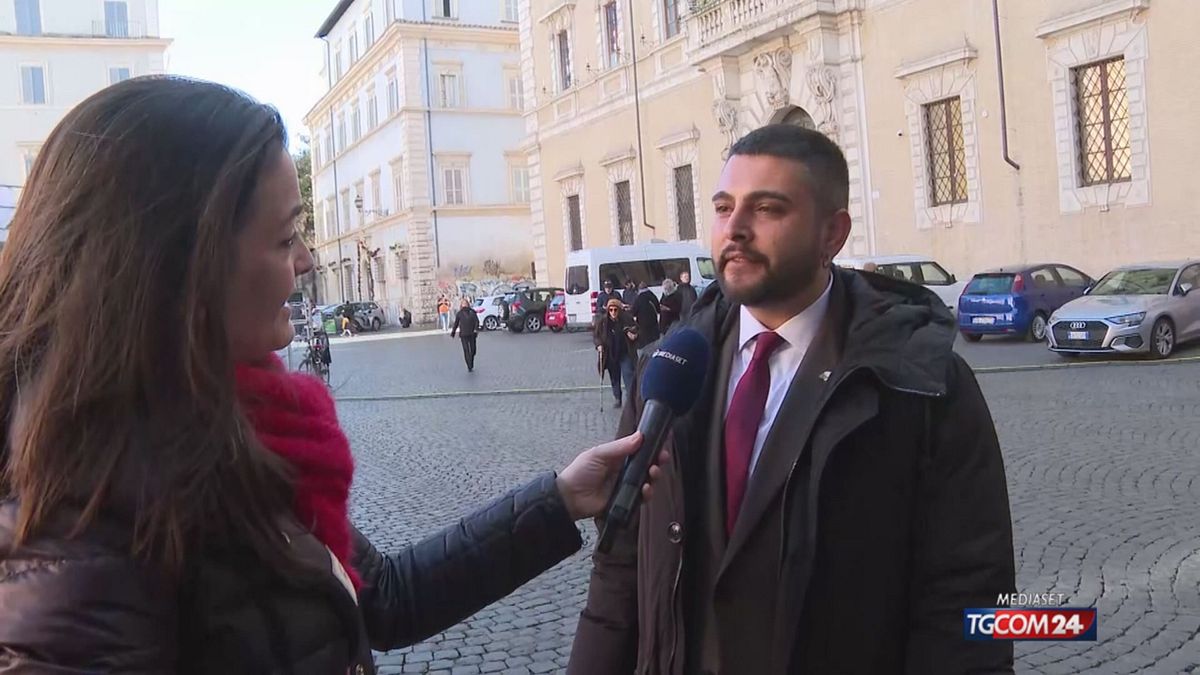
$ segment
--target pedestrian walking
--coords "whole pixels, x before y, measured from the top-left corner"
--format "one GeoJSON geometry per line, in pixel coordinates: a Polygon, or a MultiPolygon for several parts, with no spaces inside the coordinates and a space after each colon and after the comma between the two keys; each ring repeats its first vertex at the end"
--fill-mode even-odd
{"type": "MultiPolygon", "coordinates": [[[[637,436],[585,451],[558,474],[546,472],[423,540],[382,552],[351,524],[348,507],[355,461],[326,384],[291,371],[273,354],[292,341],[290,315],[282,309],[298,278],[312,272],[315,260],[295,228],[303,203],[281,115],[228,87],[173,77],[127,79],[90,96],[68,112],[43,145],[13,217],[0,261],[0,413],[6,445],[0,461],[0,673],[288,673],[314,675],[376,672],[372,650],[398,649],[440,632],[493,603],[582,548],[576,522],[601,514],[624,460],[637,448],[637,436]],[[62,241],[86,264],[45,264],[62,258],[62,241]]],[[[401,503],[395,512],[361,514],[387,518],[420,510],[401,503]]]]}
{"type": "MultiPolygon", "coordinates": [[[[933,293],[883,276],[858,274],[831,264],[851,232],[848,168],[841,150],[821,132],[783,124],[758,128],[733,145],[716,187],[711,257],[718,262],[719,287],[706,290],[684,323],[710,339],[716,357],[693,411],[674,424],[668,441],[674,460],[662,472],[674,498],[642,505],[636,526],[620,532],[611,553],[597,553],[567,672],[571,675],[682,675],[686,673],[934,675],[1013,674],[1013,642],[964,640],[963,608],[987,607],[1015,588],[1012,529],[1003,459],[990,413],[971,368],[953,351],[955,320],[933,293]]],[[[633,429],[642,413],[637,395],[618,428],[633,429]]]]}
{"type": "Polygon", "coordinates": [[[437,311],[439,319],[439,329],[445,332],[449,332],[451,319],[450,308],[450,304],[448,300],[445,296],[440,296],[438,302],[437,307],[437,311]]]}
{"type": "Polygon", "coordinates": [[[352,331],[353,322],[350,310],[346,310],[342,312],[340,319],[341,327],[341,331],[340,333],[341,337],[353,337],[353,329],[352,331]]]}
{"type": "Polygon", "coordinates": [[[638,329],[631,314],[625,310],[621,301],[612,297],[607,304],[605,314],[596,324],[594,334],[594,343],[601,356],[604,371],[609,374],[614,400],[614,408],[620,408],[623,404],[622,382],[626,391],[632,391],[636,361],[638,329]]]}
{"type": "Polygon", "coordinates": [[[659,316],[660,302],[654,292],[648,288],[647,283],[643,281],[639,284],[638,293],[633,306],[633,315],[638,328],[637,349],[641,349],[657,341],[661,335],[659,327],[659,316]]]}
{"type": "Polygon", "coordinates": [[[689,271],[685,270],[679,276],[679,284],[678,289],[681,299],[681,304],[680,319],[686,318],[690,315],[692,307],[698,298],[698,293],[695,287],[691,283],[691,276],[689,271]]]}
{"type": "Polygon", "coordinates": [[[457,332],[461,339],[465,361],[469,372],[473,372],[477,350],[477,340],[479,325],[478,316],[467,299],[462,299],[460,308],[455,317],[450,334],[452,340],[457,332]]]}
{"type": "Polygon", "coordinates": [[[682,304],[683,298],[679,291],[679,285],[669,278],[663,281],[663,296],[660,301],[659,312],[659,329],[661,334],[665,335],[673,324],[680,320],[682,313],[682,304]]]}

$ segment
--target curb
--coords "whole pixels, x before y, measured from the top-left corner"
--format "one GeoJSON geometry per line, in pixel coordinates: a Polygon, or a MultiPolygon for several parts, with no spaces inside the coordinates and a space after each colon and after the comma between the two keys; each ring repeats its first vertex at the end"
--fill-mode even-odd
{"type": "Polygon", "coordinates": [[[978,367],[971,369],[978,375],[996,374],[1084,368],[1109,367],[1132,367],[1137,366],[1148,367],[1200,362],[1200,355],[1156,360],[1141,360],[1133,359],[1066,362],[1046,364],[1037,364],[1006,366],[978,367]]]}

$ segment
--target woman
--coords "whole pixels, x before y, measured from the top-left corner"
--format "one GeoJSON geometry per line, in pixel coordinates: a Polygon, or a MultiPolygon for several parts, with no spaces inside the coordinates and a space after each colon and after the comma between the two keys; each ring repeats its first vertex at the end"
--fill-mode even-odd
{"type": "Polygon", "coordinates": [[[666,335],[670,327],[682,317],[683,298],[679,292],[679,286],[672,280],[668,278],[662,282],[663,296],[660,301],[659,316],[660,335],[666,335]]]}
{"type": "Polygon", "coordinates": [[[105,89],[74,108],[49,137],[32,171],[0,259],[0,314],[9,328],[0,335],[0,419],[9,420],[0,471],[0,672],[373,673],[371,650],[396,648],[439,632],[524,583],[581,547],[574,520],[600,513],[617,466],[639,441],[626,438],[585,452],[558,476],[548,473],[431,538],[385,557],[349,524],[345,511],[354,464],[328,393],[317,379],[287,373],[273,353],[291,340],[285,298],[314,261],[295,231],[302,204],[279,113],[221,86],[171,78],[136,78],[105,89]]]}
{"type": "Polygon", "coordinates": [[[624,381],[625,391],[629,391],[633,383],[637,354],[638,328],[631,314],[624,310],[622,301],[616,298],[610,298],[606,306],[604,315],[596,323],[594,334],[594,344],[600,353],[604,371],[609,374],[614,400],[614,408],[621,408],[623,404],[622,383],[624,381]]]}

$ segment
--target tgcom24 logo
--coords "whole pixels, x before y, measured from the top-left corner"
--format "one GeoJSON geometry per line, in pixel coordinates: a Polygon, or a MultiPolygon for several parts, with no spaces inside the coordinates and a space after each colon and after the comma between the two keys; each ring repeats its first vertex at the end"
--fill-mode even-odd
{"type": "Polygon", "coordinates": [[[963,613],[964,627],[964,637],[969,640],[983,641],[998,640],[1077,641],[1097,641],[1098,614],[1096,608],[1042,608],[1008,607],[1004,608],[979,608],[965,609],[963,613]]]}

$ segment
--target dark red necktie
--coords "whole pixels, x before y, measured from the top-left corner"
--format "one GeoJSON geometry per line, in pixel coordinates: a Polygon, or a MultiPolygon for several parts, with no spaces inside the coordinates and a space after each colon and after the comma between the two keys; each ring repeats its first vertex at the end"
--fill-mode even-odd
{"type": "Polygon", "coordinates": [[[724,428],[726,503],[726,520],[727,534],[732,532],[745,495],[751,461],[758,430],[762,420],[770,388],[769,357],[779,347],[786,341],[775,332],[763,332],[756,336],[756,345],[752,359],[736,388],[729,405],[724,428]]]}

